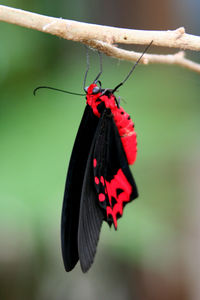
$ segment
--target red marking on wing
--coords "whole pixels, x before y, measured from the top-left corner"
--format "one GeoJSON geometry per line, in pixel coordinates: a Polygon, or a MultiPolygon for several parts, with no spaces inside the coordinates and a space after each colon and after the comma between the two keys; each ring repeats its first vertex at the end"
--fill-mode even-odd
{"type": "Polygon", "coordinates": [[[98,186],[99,183],[99,181],[98,177],[95,176],[95,182],[98,186]]]}
{"type": "Polygon", "coordinates": [[[100,181],[104,187],[105,182],[103,176],[101,176],[100,179],[100,181]]]}
{"type": "Polygon", "coordinates": [[[114,223],[115,229],[117,229],[117,216],[118,212],[121,216],[123,213],[123,207],[124,202],[126,202],[130,201],[130,197],[132,192],[132,187],[130,183],[128,181],[126,177],[121,169],[119,169],[117,173],[111,181],[109,182],[105,180],[108,197],[110,205],[111,206],[107,206],[107,218],[110,214],[111,215],[114,223]],[[117,204],[116,202],[112,208],[112,198],[116,199],[117,204]],[[123,190],[117,197],[117,189],[119,189],[123,190]]]}
{"type": "Polygon", "coordinates": [[[94,169],[97,165],[97,161],[95,157],[93,160],[93,163],[94,169]]]}
{"type": "Polygon", "coordinates": [[[101,202],[105,201],[105,195],[102,193],[100,193],[99,196],[99,201],[101,202]]]}

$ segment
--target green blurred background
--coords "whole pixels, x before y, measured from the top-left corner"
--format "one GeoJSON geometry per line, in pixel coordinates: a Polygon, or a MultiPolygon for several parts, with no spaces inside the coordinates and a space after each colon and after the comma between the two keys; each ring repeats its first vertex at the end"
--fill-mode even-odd
{"type": "MultiPolygon", "coordinates": [[[[138,66],[133,75],[120,90],[124,108],[133,118],[138,136],[138,156],[136,164],[131,168],[138,186],[140,198],[126,208],[123,217],[119,222],[119,229],[116,233],[104,224],[95,261],[90,271],[82,275],[79,264],[72,273],[65,273],[61,257],[60,240],[60,219],[64,186],[68,164],[74,140],[85,105],[83,97],[73,96],[46,90],[40,90],[35,98],[32,93],[33,89],[39,85],[47,85],[81,93],[86,65],[85,49],[82,45],[39,32],[0,22],[1,45],[0,50],[0,85],[1,89],[0,112],[0,300],[79,300],[100,300],[105,299],[114,300],[200,299],[199,279],[200,251],[200,210],[199,199],[200,157],[199,119],[200,107],[199,94],[200,90],[199,75],[178,67],[153,65],[149,66],[138,66]]],[[[200,4],[194,0],[176,0],[160,1],[130,0],[72,1],[20,0],[10,1],[6,0],[2,4],[51,16],[121,27],[144,29],[174,29],[183,25],[189,33],[199,35],[200,22],[198,15],[200,4]]],[[[131,63],[117,60],[103,56],[103,87],[113,87],[121,81],[131,68],[131,63]]],[[[91,67],[88,77],[88,82],[93,80],[99,69],[97,52],[91,51],[91,67]]],[[[186,52],[189,58],[200,62],[199,53],[186,52]]],[[[152,49],[163,54],[163,49],[152,49]]],[[[142,51],[144,47],[133,48],[142,51]]],[[[176,50],[168,49],[171,54],[176,50]]]]}

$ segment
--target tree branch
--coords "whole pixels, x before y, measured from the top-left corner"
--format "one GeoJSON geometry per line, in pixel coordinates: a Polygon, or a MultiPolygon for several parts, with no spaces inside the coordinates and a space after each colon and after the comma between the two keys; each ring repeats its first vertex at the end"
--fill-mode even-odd
{"type": "MultiPolygon", "coordinates": [[[[41,15],[1,5],[0,6],[0,21],[18,25],[47,33],[70,40],[83,43],[93,48],[101,51],[108,55],[121,59],[132,61],[136,61],[142,53],[135,52],[126,50],[119,48],[115,45],[116,43],[125,44],[137,44],[144,45],[149,44],[153,39],[153,45],[162,47],[166,47],[186,49],[197,51],[200,51],[200,37],[185,33],[185,29],[182,27],[172,31],[156,31],[134,30],[91,24],[69,20],[65,20],[41,15]]],[[[141,60],[141,63],[146,64],[151,63],[174,64],[179,65],[200,73],[200,64],[196,63],[184,58],[184,52],[182,51],[175,54],[165,55],[145,54],[141,60]]]]}

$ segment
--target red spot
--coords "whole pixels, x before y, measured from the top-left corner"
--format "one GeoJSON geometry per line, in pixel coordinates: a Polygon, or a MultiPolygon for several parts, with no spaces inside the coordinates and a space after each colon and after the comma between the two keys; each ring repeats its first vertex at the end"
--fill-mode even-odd
{"type": "Polygon", "coordinates": [[[99,182],[99,180],[96,176],[95,178],[95,182],[98,186],[99,182]]]}
{"type": "Polygon", "coordinates": [[[99,196],[99,201],[102,202],[105,200],[105,195],[102,193],[100,193],[99,196]]]}
{"type": "Polygon", "coordinates": [[[100,182],[101,182],[103,186],[105,183],[103,176],[100,177],[100,182]]]}
{"type": "Polygon", "coordinates": [[[97,165],[97,161],[95,157],[93,160],[93,163],[94,169],[97,165]]]}

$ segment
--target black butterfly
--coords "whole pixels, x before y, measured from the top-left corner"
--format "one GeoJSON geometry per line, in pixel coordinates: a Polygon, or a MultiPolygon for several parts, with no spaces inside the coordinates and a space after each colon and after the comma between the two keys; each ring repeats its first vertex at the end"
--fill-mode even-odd
{"type": "MultiPolygon", "coordinates": [[[[129,202],[138,196],[136,185],[129,168],[128,163],[134,163],[136,156],[136,135],[134,131],[134,125],[129,116],[119,105],[114,93],[129,77],[138,63],[153,41],[147,47],[124,80],[113,89],[102,89],[101,83],[98,79],[102,72],[102,62],[100,72],[90,86],[85,88],[87,103],[75,141],[71,157],[66,181],[62,211],[61,228],[61,234],[62,252],[64,264],[66,271],[71,271],[79,260],[83,272],[87,272],[93,262],[101,228],[102,222],[106,221],[111,227],[112,223],[117,230],[117,219],[122,216],[124,206],[129,202]]],[[[84,88],[89,67],[89,63],[84,80],[84,88]]]]}
{"type": "Polygon", "coordinates": [[[91,106],[87,103],[76,138],[69,166],[65,189],[61,225],[62,253],[66,271],[72,270],[80,258],[81,267],[83,272],[86,272],[92,264],[95,254],[101,227],[103,220],[107,221],[111,226],[112,223],[116,224],[116,219],[122,215],[123,206],[138,196],[136,186],[128,166],[127,158],[122,145],[118,130],[115,124],[111,110],[104,105],[100,100],[98,106],[101,112],[100,118],[95,115],[91,106]],[[107,215],[107,208],[114,212],[115,205],[117,207],[119,202],[118,199],[122,193],[125,197],[122,203],[121,210],[121,214],[119,210],[112,217],[112,214],[107,215]],[[109,183],[114,182],[117,187],[114,191],[108,190],[109,183]],[[115,177],[120,169],[124,176],[119,175],[119,179],[115,177]],[[108,201],[111,197],[111,203],[108,201]]]}
{"type": "MultiPolygon", "coordinates": [[[[137,151],[136,134],[134,130],[134,125],[129,115],[120,107],[119,102],[114,95],[115,91],[127,80],[142,57],[152,43],[152,41],[146,48],[124,80],[113,89],[102,89],[101,83],[98,79],[102,72],[102,63],[100,63],[101,68],[100,72],[90,86],[85,88],[87,103],[79,128],[74,145],[69,165],[65,188],[62,212],[61,225],[61,239],[63,260],[66,271],[71,271],[79,260],[83,272],[87,272],[93,262],[101,228],[102,222],[106,221],[110,227],[113,223],[114,228],[117,229],[117,219],[122,216],[124,206],[138,196],[136,185],[131,173],[128,165],[134,163],[137,151]]],[[[34,95],[38,89],[43,88],[58,89],[44,86],[40,86],[34,90],[34,95]]],[[[84,88],[89,67],[89,63],[85,74],[84,81],[84,88]]],[[[83,95],[80,94],[59,90],[70,94],[83,95]]]]}

